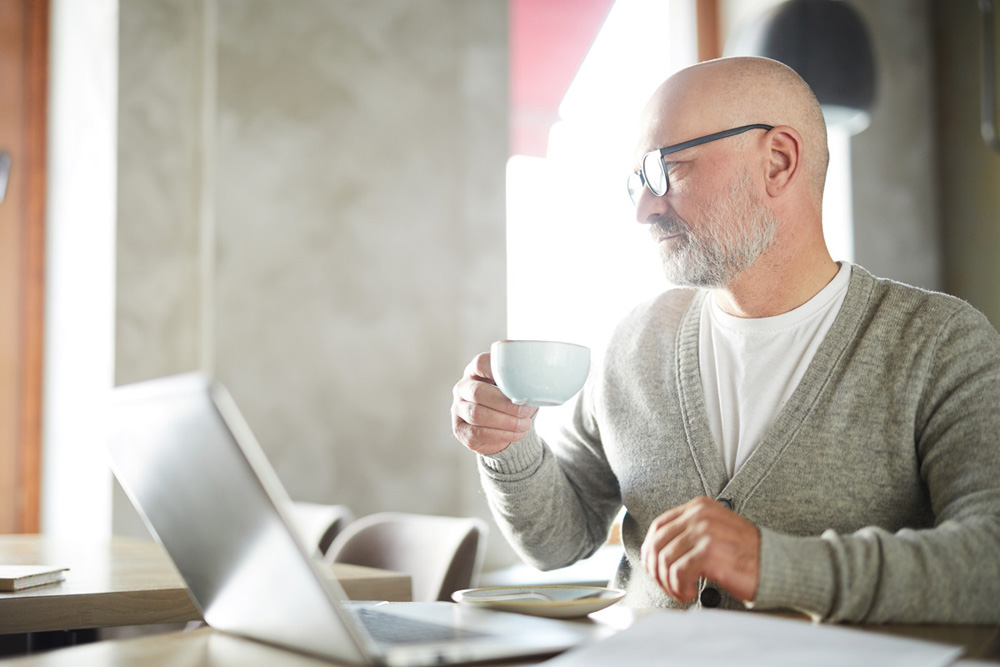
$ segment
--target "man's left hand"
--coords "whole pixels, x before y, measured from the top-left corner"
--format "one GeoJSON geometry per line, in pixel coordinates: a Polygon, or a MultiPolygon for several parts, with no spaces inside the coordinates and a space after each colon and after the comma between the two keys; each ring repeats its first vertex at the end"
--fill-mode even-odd
{"type": "Polygon", "coordinates": [[[760,531],[748,521],[709,497],[699,497],[665,512],[652,522],[641,548],[640,555],[645,570],[666,593],[682,603],[692,602],[697,596],[699,579],[703,577],[713,581],[739,599],[749,603],[755,599],[760,567],[760,531]]]}

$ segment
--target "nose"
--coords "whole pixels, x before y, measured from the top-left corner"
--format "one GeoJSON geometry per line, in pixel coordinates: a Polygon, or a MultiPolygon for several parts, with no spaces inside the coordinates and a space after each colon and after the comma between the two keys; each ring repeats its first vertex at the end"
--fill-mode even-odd
{"type": "Polygon", "coordinates": [[[636,221],[642,224],[650,224],[666,213],[668,206],[667,199],[669,192],[661,196],[656,196],[650,191],[648,187],[643,187],[639,194],[636,206],[636,221]]]}

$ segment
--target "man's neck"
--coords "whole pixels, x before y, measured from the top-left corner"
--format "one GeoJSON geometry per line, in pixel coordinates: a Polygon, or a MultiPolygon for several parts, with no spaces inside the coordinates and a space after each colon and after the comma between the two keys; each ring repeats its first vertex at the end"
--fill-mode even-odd
{"type": "Polygon", "coordinates": [[[823,254],[808,261],[795,260],[774,262],[759,261],[741,274],[727,286],[713,290],[714,298],[721,309],[728,314],[743,318],[759,318],[775,316],[791,311],[807,302],[822,290],[837,274],[839,266],[823,248],[823,254]]]}

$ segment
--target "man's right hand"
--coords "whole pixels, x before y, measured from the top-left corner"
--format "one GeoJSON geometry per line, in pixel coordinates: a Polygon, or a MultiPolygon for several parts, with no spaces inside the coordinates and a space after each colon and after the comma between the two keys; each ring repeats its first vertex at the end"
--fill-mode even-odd
{"type": "Polygon", "coordinates": [[[531,428],[531,419],[538,407],[514,405],[496,386],[491,373],[490,356],[488,352],[477,355],[466,368],[462,378],[453,388],[453,403],[451,409],[453,431],[457,439],[469,449],[480,454],[488,455],[503,451],[510,443],[523,439],[531,428]]]}

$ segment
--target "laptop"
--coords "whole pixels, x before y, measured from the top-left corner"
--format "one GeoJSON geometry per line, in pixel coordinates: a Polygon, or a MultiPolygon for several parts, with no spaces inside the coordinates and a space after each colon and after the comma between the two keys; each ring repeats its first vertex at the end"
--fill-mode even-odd
{"type": "Polygon", "coordinates": [[[333,576],[327,574],[292,526],[290,499],[228,392],[217,382],[200,374],[186,374],[120,387],[115,390],[109,446],[113,471],[149,530],[176,565],[205,621],[215,629],[318,656],[359,664],[410,665],[451,664],[524,656],[553,654],[608,633],[596,624],[555,620],[482,609],[447,602],[397,603],[349,601],[333,576]]]}

